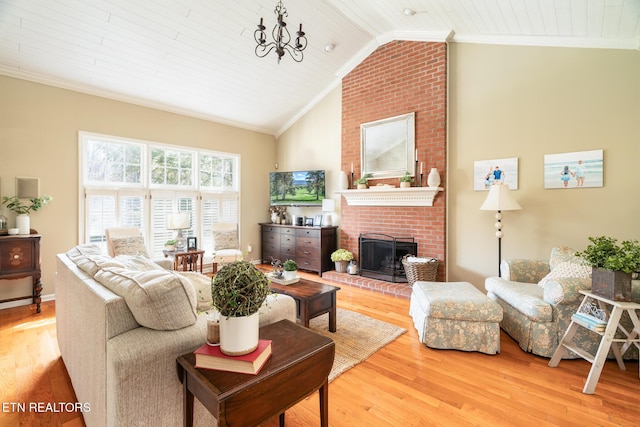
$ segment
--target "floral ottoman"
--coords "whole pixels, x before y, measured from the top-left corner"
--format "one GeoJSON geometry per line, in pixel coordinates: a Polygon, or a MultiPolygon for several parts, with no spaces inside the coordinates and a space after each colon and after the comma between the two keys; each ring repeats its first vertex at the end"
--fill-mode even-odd
{"type": "Polygon", "coordinates": [[[434,282],[418,281],[413,284],[410,302],[410,313],[419,335],[420,341],[428,347],[442,349],[454,349],[466,351],[476,351],[488,354],[497,354],[500,350],[500,329],[499,324],[502,319],[503,313],[500,306],[471,284],[467,282],[434,282]]]}

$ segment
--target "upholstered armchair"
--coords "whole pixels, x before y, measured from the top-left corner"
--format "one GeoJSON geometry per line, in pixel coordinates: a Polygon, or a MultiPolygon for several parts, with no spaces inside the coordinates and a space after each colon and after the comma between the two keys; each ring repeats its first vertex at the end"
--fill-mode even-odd
{"type": "Polygon", "coordinates": [[[242,252],[239,248],[238,229],[238,223],[216,223],[212,225],[214,245],[213,256],[214,269],[219,268],[226,263],[242,260],[243,256],[242,252]]]}
{"type": "MultiPolygon", "coordinates": [[[[486,294],[503,308],[503,319],[499,326],[516,341],[523,350],[545,357],[551,358],[571,321],[571,317],[577,310],[584,297],[579,291],[591,291],[591,267],[582,259],[575,256],[575,250],[567,247],[557,247],[552,249],[549,260],[515,259],[503,260],[501,266],[501,277],[490,277],[485,280],[486,294]]],[[[599,335],[580,327],[573,340],[580,347],[595,355],[600,339],[599,335]]],[[[625,354],[625,358],[637,358],[637,349],[631,349],[625,354]]],[[[634,282],[632,294],[636,296],[640,293],[640,282],[634,282]]],[[[575,353],[570,352],[564,358],[579,358],[575,353]]]]}
{"type": "MultiPolygon", "coordinates": [[[[144,238],[139,228],[133,227],[115,227],[105,229],[105,233],[108,253],[112,258],[119,255],[140,255],[149,258],[144,238]]],[[[155,258],[151,260],[167,270],[173,270],[173,261],[167,258],[155,258]]]]}

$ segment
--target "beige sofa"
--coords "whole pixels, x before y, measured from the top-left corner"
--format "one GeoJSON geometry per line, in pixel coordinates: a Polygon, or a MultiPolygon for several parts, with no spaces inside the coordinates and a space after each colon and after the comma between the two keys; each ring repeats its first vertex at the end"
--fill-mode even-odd
{"type": "MultiPolygon", "coordinates": [[[[98,246],[84,245],[57,256],[56,295],[56,320],[59,348],[78,400],[88,406],[83,415],[87,427],[115,426],[182,426],[183,405],[181,384],[176,373],[176,358],[180,355],[193,351],[206,341],[206,321],[204,313],[199,313],[195,306],[206,302],[206,290],[199,289],[196,277],[156,268],[135,256],[124,260],[100,254],[98,246]]],[[[261,325],[284,319],[295,321],[296,307],[293,299],[283,294],[276,297],[270,296],[260,312],[261,325]]],[[[196,425],[217,425],[212,416],[196,401],[195,413],[196,425]]]]}

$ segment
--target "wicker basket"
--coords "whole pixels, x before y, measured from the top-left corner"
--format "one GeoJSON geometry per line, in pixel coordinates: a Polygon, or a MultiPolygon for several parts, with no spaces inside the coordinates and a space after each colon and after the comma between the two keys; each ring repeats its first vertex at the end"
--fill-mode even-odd
{"type": "Polygon", "coordinates": [[[438,260],[435,258],[417,258],[413,255],[407,255],[402,258],[404,269],[409,285],[413,286],[416,281],[435,281],[438,267],[438,260]],[[415,259],[415,261],[408,261],[409,257],[415,259]]]}

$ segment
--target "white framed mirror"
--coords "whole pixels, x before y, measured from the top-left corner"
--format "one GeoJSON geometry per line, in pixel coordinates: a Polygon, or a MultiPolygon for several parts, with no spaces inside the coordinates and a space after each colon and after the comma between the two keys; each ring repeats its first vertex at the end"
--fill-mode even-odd
{"type": "Polygon", "coordinates": [[[361,125],[361,161],[362,175],[369,173],[375,178],[386,178],[403,176],[407,171],[413,176],[415,172],[415,112],[367,123],[361,125]]]}

